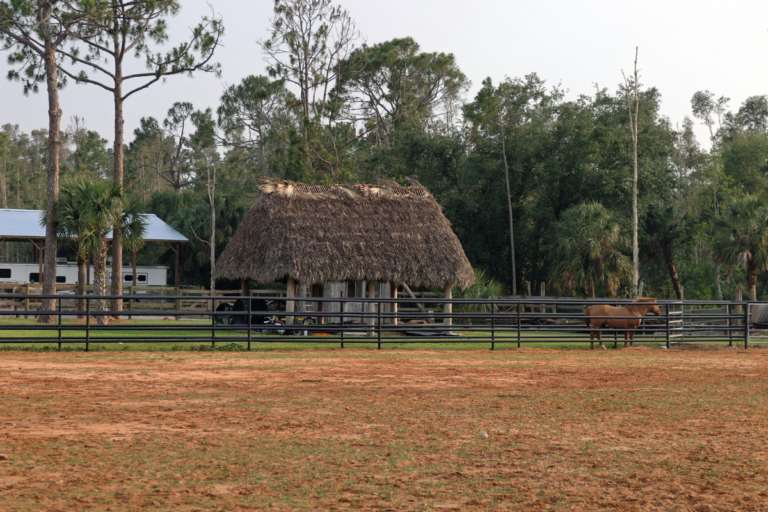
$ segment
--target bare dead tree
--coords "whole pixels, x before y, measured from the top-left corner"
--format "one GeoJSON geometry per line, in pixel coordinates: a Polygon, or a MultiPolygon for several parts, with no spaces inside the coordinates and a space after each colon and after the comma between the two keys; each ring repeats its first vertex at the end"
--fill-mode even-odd
{"type": "Polygon", "coordinates": [[[634,79],[632,84],[629,83],[622,69],[625,85],[625,91],[628,107],[633,146],[633,192],[632,215],[633,244],[632,249],[633,253],[632,272],[632,292],[634,297],[637,297],[638,292],[639,272],[638,217],[638,118],[639,108],[638,75],[637,63],[639,48],[636,46],[636,54],[634,64],[634,79]],[[633,113],[632,99],[630,95],[630,90],[634,90],[634,115],[633,113]]]}
{"type": "Polygon", "coordinates": [[[514,234],[513,210],[510,185],[509,170],[506,152],[506,142],[504,122],[501,116],[501,111],[500,109],[498,121],[501,133],[502,151],[505,173],[508,208],[510,231],[511,259],[512,281],[512,294],[516,296],[516,266],[515,257],[514,234]]]}

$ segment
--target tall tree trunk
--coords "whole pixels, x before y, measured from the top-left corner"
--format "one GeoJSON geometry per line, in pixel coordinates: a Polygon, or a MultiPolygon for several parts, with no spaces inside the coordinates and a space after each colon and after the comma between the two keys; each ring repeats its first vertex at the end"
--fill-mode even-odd
{"type": "Polygon", "coordinates": [[[747,283],[749,290],[749,301],[757,301],[756,292],[756,288],[758,271],[757,266],[750,263],[747,269],[747,283]]]}
{"type": "MultiPolygon", "coordinates": [[[[78,282],[77,295],[85,295],[85,288],[87,280],[86,274],[87,268],[86,266],[87,262],[87,257],[85,254],[81,254],[81,242],[78,242],[78,254],[76,258],[78,269],[78,282]]],[[[78,299],[76,307],[78,311],[85,311],[85,299],[78,299]]],[[[79,316],[78,318],[83,318],[83,316],[79,316]]]]}
{"type": "MultiPolygon", "coordinates": [[[[107,269],[107,250],[106,241],[104,241],[104,247],[98,250],[93,252],[94,272],[94,295],[101,296],[107,295],[106,273],[107,269]]],[[[96,299],[94,304],[97,311],[108,311],[108,301],[103,299],[96,299]]],[[[108,315],[100,315],[97,320],[98,325],[107,325],[109,321],[108,315]]]]}
{"type": "Polygon", "coordinates": [[[513,209],[512,205],[510,183],[505,141],[505,133],[503,121],[500,115],[499,121],[502,139],[502,152],[505,171],[507,197],[509,218],[510,232],[511,259],[512,281],[512,295],[516,295],[516,265],[515,258],[514,235],[513,209]]]}
{"type": "Polygon", "coordinates": [[[4,159],[2,172],[0,174],[0,186],[2,189],[2,206],[5,210],[8,208],[7,197],[7,183],[6,179],[7,171],[7,159],[4,159]]]}
{"type": "Polygon", "coordinates": [[[718,263],[715,268],[716,272],[716,283],[718,296],[718,300],[722,301],[723,299],[722,289],[721,282],[721,275],[720,271],[721,267],[718,263]]]}
{"type": "Polygon", "coordinates": [[[638,293],[639,271],[639,255],[638,232],[638,191],[637,180],[638,176],[637,155],[637,137],[635,134],[635,139],[633,144],[634,150],[634,163],[633,186],[632,222],[633,236],[633,274],[632,279],[634,296],[637,297],[638,293]]]}
{"type": "MultiPolygon", "coordinates": [[[[47,81],[49,125],[47,164],[47,204],[46,215],[45,256],[45,271],[41,277],[43,286],[42,291],[43,295],[56,295],[57,251],[57,227],[56,222],[59,191],[59,159],[61,142],[60,137],[61,110],[59,104],[56,56],[52,35],[50,31],[50,11],[52,7],[52,3],[46,3],[41,12],[41,23],[40,28],[44,35],[45,45],[44,63],[47,81]]],[[[55,309],[56,299],[43,299],[41,305],[41,309],[51,311],[55,309]]],[[[53,323],[56,317],[49,315],[38,318],[40,322],[53,323]]]]}
{"type": "Polygon", "coordinates": [[[635,106],[633,114],[629,91],[629,84],[625,78],[625,92],[627,99],[633,146],[633,190],[632,213],[632,229],[633,233],[632,250],[633,256],[632,293],[636,299],[638,295],[639,271],[639,255],[638,232],[638,123],[639,105],[638,82],[638,75],[637,64],[639,48],[636,47],[636,54],[634,64],[634,82],[633,82],[635,106]]]}
{"type": "Polygon", "coordinates": [[[663,253],[668,267],[668,271],[673,284],[674,289],[678,300],[682,300],[682,293],[681,291],[678,273],[676,268],[676,264],[672,247],[668,246],[664,248],[663,253]]]}
{"type": "MultiPolygon", "coordinates": [[[[113,173],[115,182],[119,184],[122,193],[123,188],[123,176],[124,154],[123,139],[124,131],[122,85],[122,76],[118,75],[115,81],[114,103],[115,113],[114,167],[113,173]]],[[[111,293],[114,296],[122,296],[122,225],[113,227],[113,237],[112,274],[111,293]]],[[[122,300],[116,299],[112,301],[112,310],[117,311],[122,311],[122,300]]],[[[122,69],[118,63],[115,70],[119,73],[122,69]]]]}
{"type": "Polygon", "coordinates": [[[210,179],[210,170],[209,173],[208,194],[211,207],[211,232],[209,244],[210,246],[210,252],[211,271],[210,288],[212,293],[215,289],[215,281],[214,276],[216,265],[216,221],[215,198],[216,174],[216,168],[214,165],[213,172],[213,180],[210,179]]]}

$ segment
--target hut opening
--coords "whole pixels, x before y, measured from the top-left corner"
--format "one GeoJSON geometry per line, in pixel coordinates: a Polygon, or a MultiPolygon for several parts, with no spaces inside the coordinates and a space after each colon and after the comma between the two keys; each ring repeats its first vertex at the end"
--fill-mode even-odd
{"type": "Polygon", "coordinates": [[[407,188],[393,182],[381,182],[377,185],[311,185],[264,177],[259,183],[261,192],[217,262],[214,278],[242,280],[244,293],[248,282],[286,282],[287,310],[293,312],[294,296],[351,297],[396,297],[396,288],[403,284],[415,287],[440,287],[448,298],[454,285],[465,288],[475,283],[472,268],[441,207],[427,189],[413,179],[407,188]]]}

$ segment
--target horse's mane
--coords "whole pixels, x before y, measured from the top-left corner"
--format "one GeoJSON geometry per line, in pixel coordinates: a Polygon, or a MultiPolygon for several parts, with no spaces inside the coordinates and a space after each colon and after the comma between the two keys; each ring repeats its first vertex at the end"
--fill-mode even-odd
{"type": "Polygon", "coordinates": [[[656,298],[638,298],[631,304],[624,305],[630,311],[640,312],[649,308],[651,304],[656,302],[656,298]]]}

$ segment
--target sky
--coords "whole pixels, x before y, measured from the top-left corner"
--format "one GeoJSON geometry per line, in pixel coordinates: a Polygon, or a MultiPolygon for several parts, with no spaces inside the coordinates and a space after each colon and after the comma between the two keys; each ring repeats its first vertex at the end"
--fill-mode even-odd
{"type": "MultiPolygon", "coordinates": [[[[622,69],[629,74],[633,66],[635,47],[639,47],[640,82],[658,88],[662,95],[662,112],[675,126],[690,114],[690,97],[700,89],[731,98],[730,106],[734,111],[749,96],[768,93],[768,2],[753,0],[646,0],[642,2],[621,0],[341,0],[369,44],[407,36],[414,38],[424,51],[452,53],[473,85],[466,97],[470,100],[487,76],[497,82],[506,77],[521,77],[534,71],[549,84],[562,86],[570,99],[593,92],[596,85],[614,90],[622,80],[622,69]]],[[[223,18],[226,29],[223,47],[217,51],[216,60],[222,64],[222,75],[175,76],[131,97],[125,104],[125,134],[128,142],[142,117],[154,116],[162,121],[174,101],[189,101],[197,108],[216,108],[223,89],[249,75],[263,74],[266,67],[256,41],[267,36],[274,0],[210,0],[214,12],[223,18]]],[[[90,86],[70,83],[60,95],[64,129],[75,114],[85,120],[85,125],[111,141],[114,128],[112,98],[109,92],[90,86]]],[[[23,97],[21,84],[0,79],[0,124],[11,123],[26,131],[47,126],[47,102],[44,92],[23,97]]],[[[171,42],[182,40],[203,15],[212,13],[207,0],[181,0],[182,11],[169,22],[171,42]]],[[[702,145],[708,146],[707,130],[699,124],[696,132],[702,145]]],[[[9,69],[4,57],[0,61],[0,74],[5,75],[9,69]]]]}

